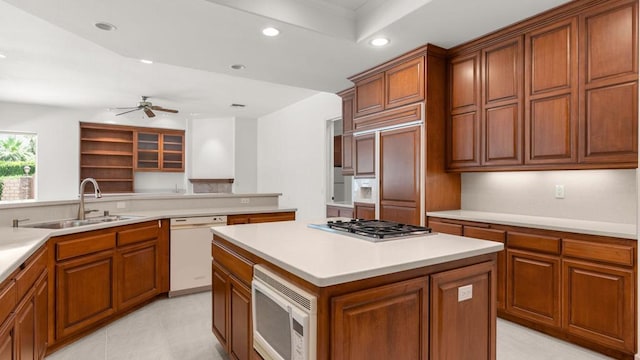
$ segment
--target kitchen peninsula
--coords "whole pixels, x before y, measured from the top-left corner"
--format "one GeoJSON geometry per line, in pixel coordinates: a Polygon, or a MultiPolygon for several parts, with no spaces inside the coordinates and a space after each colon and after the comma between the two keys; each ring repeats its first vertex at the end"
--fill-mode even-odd
{"type": "Polygon", "coordinates": [[[213,331],[232,358],[245,359],[259,358],[253,346],[251,281],[254,277],[254,265],[261,265],[317,299],[317,323],[315,342],[315,359],[409,359],[462,358],[463,353],[477,354],[477,359],[495,359],[496,283],[495,263],[496,253],[504,249],[501,243],[479,240],[444,234],[433,234],[407,237],[380,242],[372,242],[337,233],[332,233],[309,227],[302,220],[276,223],[253,224],[212,228],[213,310],[213,331]]]}

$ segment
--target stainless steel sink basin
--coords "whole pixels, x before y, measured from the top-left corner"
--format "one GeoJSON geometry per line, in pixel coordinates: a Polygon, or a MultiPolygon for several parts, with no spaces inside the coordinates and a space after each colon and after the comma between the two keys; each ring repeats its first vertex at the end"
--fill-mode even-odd
{"type": "Polygon", "coordinates": [[[134,219],[139,218],[136,216],[126,216],[112,215],[110,216],[105,216],[88,218],[83,220],[72,219],[38,223],[24,225],[24,227],[38,228],[55,229],[59,229],[84,226],[110,222],[134,219]]]}

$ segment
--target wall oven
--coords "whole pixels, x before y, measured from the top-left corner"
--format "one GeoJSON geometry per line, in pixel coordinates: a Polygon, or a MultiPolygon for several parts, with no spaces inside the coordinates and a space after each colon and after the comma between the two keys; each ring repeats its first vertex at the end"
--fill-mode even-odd
{"type": "Polygon", "coordinates": [[[266,360],[316,360],[316,340],[317,300],[315,296],[292,284],[260,265],[255,265],[252,286],[252,301],[254,349],[266,360]]]}

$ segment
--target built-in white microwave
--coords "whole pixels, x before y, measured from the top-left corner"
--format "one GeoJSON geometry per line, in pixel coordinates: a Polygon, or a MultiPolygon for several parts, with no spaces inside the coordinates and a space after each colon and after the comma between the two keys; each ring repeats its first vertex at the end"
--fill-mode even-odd
{"type": "Polygon", "coordinates": [[[287,281],[260,265],[255,265],[252,289],[253,344],[256,351],[266,360],[316,360],[316,343],[317,301],[316,297],[295,285],[287,281]]]}

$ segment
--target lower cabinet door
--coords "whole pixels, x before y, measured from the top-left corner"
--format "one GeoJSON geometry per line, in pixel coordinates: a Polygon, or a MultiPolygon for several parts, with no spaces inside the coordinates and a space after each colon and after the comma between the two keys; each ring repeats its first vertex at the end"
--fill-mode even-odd
{"type": "Polygon", "coordinates": [[[331,298],[331,339],[333,360],[360,360],[383,359],[428,360],[429,329],[428,320],[429,284],[427,276],[331,298]]]}
{"type": "Polygon", "coordinates": [[[91,325],[114,314],[115,310],[115,300],[114,282],[115,272],[113,251],[107,251],[56,264],[56,271],[57,288],[56,295],[56,339],[60,339],[87,328],[91,325]]]}
{"type": "MultiPolygon", "coordinates": [[[[496,274],[497,272],[497,282],[496,286],[497,290],[496,300],[498,309],[504,310],[506,306],[506,250],[503,250],[497,253],[496,274]]],[[[470,226],[464,226],[464,236],[503,243],[505,243],[506,236],[506,232],[503,230],[489,229],[470,226]]]]}
{"type": "Polygon", "coordinates": [[[228,318],[227,310],[228,306],[228,298],[229,278],[228,274],[217,266],[215,262],[212,262],[212,331],[216,336],[222,347],[226,349],[228,345],[228,334],[227,330],[228,318]]]}
{"type": "Polygon", "coordinates": [[[40,360],[45,358],[48,342],[48,283],[48,274],[45,272],[35,286],[34,302],[35,310],[35,347],[36,359],[40,360]]]}
{"type": "Polygon", "coordinates": [[[560,257],[523,251],[507,249],[507,280],[507,312],[524,319],[559,328],[561,324],[560,313],[560,257]]]}
{"type": "Polygon", "coordinates": [[[35,343],[35,308],[33,292],[30,292],[28,296],[18,308],[16,311],[15,325],[16,337],[16,348],[19,360],[36,360],[35,343]]]}
{"type": "Polygon", "coordinates": [[[9,317],[4,324],[0,324],[0,360],[13,360],[18,358],[15,352],[15,342],[14,319],[13,317],[9,317]]]}
{"type": "Polygon", "coordinates": [[[431,300],[430,359],[449,360],[461,359],[492,360],[496,358],[495,340],[496,328],[495,290],[495,263],[487,262],[431,275],[431,300]]]}
{"type": "Polygon", "coordinates": [[[600,344],[632,354],[636,353],[635,340],[635,305],[636,283],[632,269],[604,265],[588,262],[569,260],[563,260],[563,276],[565,296],[564,320],[563,325],[570,334],[579,336],[600,344]]]}
{"type": "Polygon", "coordinates": [[[250,360],[253,352],[252,330],[251,317],[251,293],[250,289],[231,276],[230,281],[229,303],[230,307],[229,311],[230,317],[230,328],[229,353],[232,359],[237,360],[250,360]]]}
{"type": "Polygon", "coordinates": [[[157,271],[159,262],[158,245],[158,240],[138,244],[129,246],[118,249],[116,258],[118,282],[118,311],[138,304],[157,295],[159,291],[159,279],[157,271]]]}

